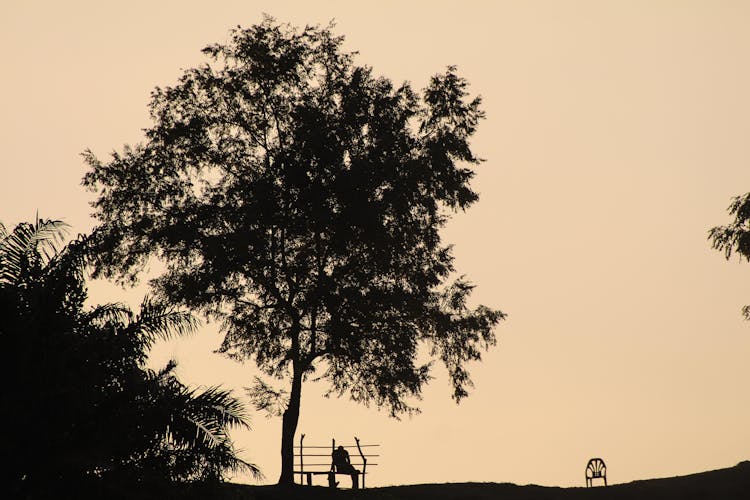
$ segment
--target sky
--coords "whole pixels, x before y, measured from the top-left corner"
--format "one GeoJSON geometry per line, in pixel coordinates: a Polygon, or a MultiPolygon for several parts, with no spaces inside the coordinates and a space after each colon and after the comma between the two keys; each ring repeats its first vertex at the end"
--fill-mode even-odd
{"type": "MultiPolygon", "coordinates": [[[[346,37],[345,48],[359,52],[356,61],[397,82],[409,81],[420,90],[431,76],[454,64],[471,85],[471,93],[483,95],[486,116],[471,144],[482,159],[473,185],[481,198],[471,209],[454,217],[442,236],[455,246],[456,268],[477,286],[472,299],[509,314],[497,329],[498,345],[470,367],[475,386],[469,398],[456,406],[445,373],[438,369],[420,404],[422,414],[396,422],[383,411],[321,396],[326,386],[306,384],[298,432],[306,434],[305,444],[354,443],[379,443],[377,465],[368,469],[367,486],[474,481],[583,487],[586,462],[594,456],[606,460],[610,484],[729,467],[750,457],[750,324],[741,318],[741,306],[750,303],[750,265],[711,249],[707,230],[730,220],[726,210],[732,197],[750,190],[750,2],[720,0],[378,2],[194,1],[66,2],[10,0],[0,3],[0,40],[3,75],[0,81],[0,220],[7,226],[39,216],[66,220],[74,235],[92,230],[91,197],[79,184],[87,168],[80,155],[87,147],[101,157],[141,140],[149,121],[147,106],[151,89],[175,83],[182,71],[205,61],[199,50],[210,43],[227,41],[230,28],[261,22],[263,12],[296,26],[336,22],[335,32],[346,37]]],[[[207,324],[193,337],[158,344],[151,358],[154,367],[176,358],[180,379],[195,386],[224,385],[242,397],[256,370],[213,353],[222,340],[215,324],[207,324]]],[[[278,479],[281,421],[252,413],[252,430],[233,434],[244,458],[261,466],[268,484],[278,479]]],[[[123,290],[101,281],[89,285],[91,304],[120,300],[136,306],[147,289],[123,290]]]]}

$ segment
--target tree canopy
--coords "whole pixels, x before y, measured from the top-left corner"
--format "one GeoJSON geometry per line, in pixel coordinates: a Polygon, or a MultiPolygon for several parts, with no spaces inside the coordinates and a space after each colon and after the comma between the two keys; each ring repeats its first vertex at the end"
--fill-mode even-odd
{"type": "Polygon", "coordinates": [[[91,168],[82,182],[98,195],[93,205],[99,223],[92,236],[96,274],[133,283],[151,257],[159,257],[167,268],[151,283],[161,297],[222,320],[225,337],[220,351],[239,359],[250,359],[270,377],[290,382],[282,432],[282,482],[292,482],[292,442],[297,424],[302,381],[313,374],[329,382],[331,393],[388,409],[393,417],[417,410],[412,402],[430,378],[431,361],[418,362],[421,350],[446,365],[456,402],[465,396],[471,383],[466,362],[481,359],[481,351],[496,343],[493,328],[505,315],[486,306],[468,307],[473,284],[455,274],[452,246],[442,243],[439,232],[454,211],[468,209],[479,197],[469,184],[480,161],[468,144],[483,116],[480,97],[469,98],[468,84],[452,67],[432,77],[423,92],[416,93],[408,82],[398,85],[355,62],[355,54],[343,50],[343,37],[333,35],[330,27],[296,29],[267,18],[260,24],[231,31],[228,43],[206,46],[207,63],[185,71],[175,86],[154,89],[149,107],[154,125],[145,130],[145,141],[101,160],[88,150],[84,155],[91,168]]]}
{"type": "MultiPolygon", "coordinates": [[[[725,226],[717,226],[712,228],[709,232],[709,238],[712,242],[713,248],[722,251],[728,260],[734,253],[750,261],[750,192],[734,198],[728,208],[729,215],[734,216],[734,220],[729,224],[725,226]]],[[[746,319],[750,319],[750,306],[743,306],[743,314],[746,319]]]]}
{"type": "Polygon", "coordinates": [[[157,372],[145,367],[148,350],[157,339],[194,331],[196,323],[191,315],[147,298],[137,314],[121,304],[107,304],[89,308],[83,307],[87,296],[84,279],[84,239],[75,240],[61,248],[65,227],[60,221],[38,220],[33,224],[21,223],[8,233],[0,223],[0,337],[5,355],[0,367],[0,376],[7,382],[0,394],[0,425],[5,431],[2,445],[4,453],[3,477],[10,478],[10,495],[46,484],[55,484],[58,492],[82,480],[117,479],[130,483],[221,479],[228,470],[246,469],[257,475],[259,469],[237,457],[228,433],[230,426],[248,427],[246,414],[242,404],[228,392],[216,387],[199,391],[183,385],[173,373],[174,361],[157,372]]]}

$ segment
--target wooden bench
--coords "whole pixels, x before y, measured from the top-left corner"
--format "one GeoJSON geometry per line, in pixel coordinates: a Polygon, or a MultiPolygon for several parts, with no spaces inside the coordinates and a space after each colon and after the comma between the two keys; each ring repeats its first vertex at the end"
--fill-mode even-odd
{"type": "Polygon", "coordinates": [[[329,446],[304,446],[305,433],[300,436],[300,445],[295,447],[299,452],[294,454],[297,468],[294,473],[300,475],[300,484],[305,484],[313,486],[313,476],[326,476],[328,480],[328,486],[335,489],[339,484],[336,480],[336,475],[343,475],[352,477],[352,488],[357,489],[361,480],[361,487],[366,488],[365,480],[368,465],[373,466],[379,464],[373,463],[368,463],[367,457],[376,457],[380,455],[364,454],[362,448],[380,446],[376,444],[362,445],[356,436],[354,445],[343,446],[344,449],[356,449],[362,462],[353,462],[352,466],[362,468],[351,472],[337,470],[333,463],[333,452],[337,448],[335,439],[333,438],[329,453],[305,453],[305,450],[321,451],[329,446]],[[330,463],[320,463],[324,460],[320,457],[332,458],[330,463]],[[305,463],[305,459],[313,459],[313,462],[305,463]]]}

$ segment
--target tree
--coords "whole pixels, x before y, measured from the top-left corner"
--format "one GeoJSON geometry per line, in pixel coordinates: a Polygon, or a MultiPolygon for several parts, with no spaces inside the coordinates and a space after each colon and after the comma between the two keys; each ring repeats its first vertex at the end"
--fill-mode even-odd
{"type": "Polygon", "coordinates": [[[226,430],[232,426],[248,427],[245,412],[239,401],[226,391],[213,387],[199,392],[185,386],[173,375],[174,361],[158,372],[145,368],[147,352],[156,339],[194,331],[196,323],[191,315],[146,298],[136,315],[123,305],[109,304],[85,309],[84,238],[60,247],[67,227],[62,222],[38,219],[34,224],[20,223],[9,234],[0,223],[0,339],[6,354],[0,365],[0,377],[8,382],[0,393],[0,426],[7,431],[3,438],[4,476],[10,478],[10,489],[91,478],[123,478],[129,482],[220,479],[227,470],[246,469],[258,474],[257,468],[237,457],[226,430]]]}
{"type": "MultiPolygon", "coordinates": [[[[740,196],[734,197],[728,208],[728,213],[736,218],[727,226],[717,226],[712,228],[709,232],[709,239],[712,240],[712,247],[723,252],[727,260],[735,253],[749,261],[750,261],[750,192],[740,196]]],[[[745,319],[750,319],[750,305],[743,307],[742,313],[745,319]]]]}
{"type": "MultiPolygon", "coordinates": [[[[149,106],[154,124],[145,131],[145,141],[102,162],[90,150],[83,154],[90,167],[82,183],[99,195],[93,205],[99,224],[93,233],[97,274],[134,283],[151,256],[159,257],[167,267],[151,284],[161,297],[222,320],[225,337],[220,351],[236,359],[252,359],[265,374],[288,384],[282,424],[280,483],[293,483],[293,441],[299,416],[302,382],[314,374],[330,382],[330,393],[388,409],[393,417],[416,411],[410,402],[429,379],[432,362],[417,363],[420,350],[447,366],[456,402],[465,396],[471,383],[466,364],[496,342],[493,328],[505,315],[484,305],[471,310],[467,304],[473,286],[461,276],[449,283],[454,270],[451,246],[442,244],[439,232],[454,211],[466,209],[479,198],[469,185],[477,159],[468,143],[483,115],[480,97],[468,100],[467,84],[452,67],[432,78],[420,97],[407,82],[396,88],[388,79],[374,76],[371,68],[354,64],[354,54],[342,51],[343,37],[335,37],[329,28],[309,27],[299,30],[267,18],[261,24],[233,30],[229,42],[204,48],[211,62],[184,72],[176,86],[155,89],[149,106]]],[[[262,382],[256,393],[267,395],[262,382]]]]}

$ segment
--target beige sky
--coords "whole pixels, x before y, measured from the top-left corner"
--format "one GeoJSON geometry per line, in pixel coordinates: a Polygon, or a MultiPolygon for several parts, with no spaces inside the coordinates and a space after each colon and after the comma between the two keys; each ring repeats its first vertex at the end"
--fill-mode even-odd
{"type": "MultiPolygon", "coordinates": [[[[359,50],[358,60],[397,82],[408,79],[419,89],[430,75],[453,63],[484,98],[487,117],[472,145],[485,161],[475,182],[481,202],[454,220],[443,236],[456,245],[457,268],[478,285],[474,299],[510,313],[497,332],[500,342],[472,371],[476,389],[461,406],[454,405],[442,371],[426,392],[420,416],[398,422],[377,411],[342,400],[321,400],[322,387],[305,386],[300,429],[309,444],[361,439],[381,444],[379,465],[367,479],[370,485],[440,482],[485,481],[582,486],[585,462],[596,455],[606,460],[611,483],[681,474],[734,465],[750,457],[750,324],[741,320],[740,307],[750,301],[750,264],[724,260],[705,240],[709,227],[729,221],[725,210],[731,197],[750,190],[750,2],[664,1],[368,2],[211,2],[83,2],[38,2],[11,0],[0,5],[0,45],[3,49],[0,88],[0,219],[8,226],[39,215],[67,220],[77,234],[91,229],[87,193],[78,185],[85,169],[79,154],[87,147],[102,156],[138,139],[149,124],[146,104],[152,87],[173,83],[182,69],[202,62],[201,47],[225,39],[230,27],[260,22],[262,11],[296,25],[326,23],[333,17],[350,50],[359,50]]],[[[154,363],[177,357],[181,378],[195,385],[247,386],[255,371],[210,353],[222,340],[211,324],[197,337],[158,346],[154,363]]],[[[280,421],[253,415],[254,431],[235,436],[246,457],[261,466],[271,483],[279,476],[280,421]]],[[[93,302],[125,299],[137,304],[141,291],[123,292],[98,282],[90,287],[93,302]]]]}

